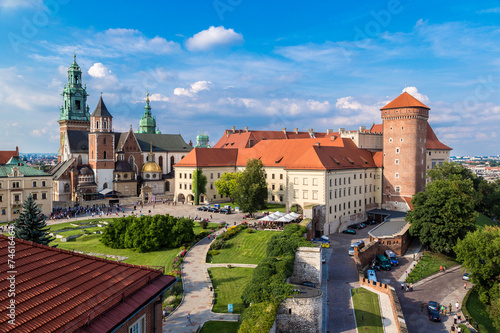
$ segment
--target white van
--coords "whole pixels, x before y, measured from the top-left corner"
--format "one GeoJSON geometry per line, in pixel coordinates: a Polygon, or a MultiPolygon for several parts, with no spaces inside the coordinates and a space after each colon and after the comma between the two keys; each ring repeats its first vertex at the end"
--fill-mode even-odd
{"type": "Polygon", "coordinates": [[[368,279],[372,281],[377,282],[376,274],[374,270],[367,270],[367,275],[368,279]]]}
{"type": "Polygon", "coordinates": [[[387,257],[391,263],[392,266],[397,266],[398,264],[398,260],[396,255],[393,251],[389,250],[386,250],[384,253],[385,257],[387,257]]]}
{"type": "Polygon", "coordinates": [[[363,248],[364,246],[365,245],[363,240],[359,240],[361,241],[357,241],[353,243],[352,243],[349,249],[349,255],[354,256],[354,247],[357,247],[358,249],[358,250],[363,248]]]}

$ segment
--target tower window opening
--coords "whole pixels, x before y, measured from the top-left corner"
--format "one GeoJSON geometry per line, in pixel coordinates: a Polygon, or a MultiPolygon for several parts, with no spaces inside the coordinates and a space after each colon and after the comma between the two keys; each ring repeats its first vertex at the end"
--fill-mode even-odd
{"type": "Polygon", "coordinates": [[[81,101],[77,100],[75,102],[75,106],[76,110],[80,110],[81,108],[81,101]]]}
{"type": "Polygon", "coordinates": [[[98,130],[99,126],[99,121],[96,121],[96,127],[98,130]]]}

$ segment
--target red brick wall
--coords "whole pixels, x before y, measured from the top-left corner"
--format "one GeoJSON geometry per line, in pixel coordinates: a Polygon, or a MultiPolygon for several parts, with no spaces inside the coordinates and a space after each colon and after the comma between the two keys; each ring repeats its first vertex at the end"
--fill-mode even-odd
{"type": "Polygon", "coordinates": [[[93,169],[114,169],[114,138],[113,134],[107,133],[90,133],[89,136],[89,163],[93,169]],[[106,161],[95,161],[104,159],[104,151],[106,151],[106,161]],[[103,144],[106,138],[106,145],[103,144]],[[94,155],[91,154],[94,152],[94,155]],[[94,158],[91,157],[94,156],[94,158]]]}
{"type": "Polygon", "coordinates": [[[119,333],[128,333],[130,325],[132,325],[140,318],[145,314],[146,316],[146,328],[145,333],[158,333],[162,332],[162,310],[159,296],[155,300],[150,303],[143,309],[135,315],[120,326],[121,327],[114,332],[119,333]],[[156,310],[156,326],[157,328],[155,332],[154,328],[154,314],[156,310]],[[158,303],[155,307],[155,304],[158,300],[158,303]]]}
{"type": "Polygon", "coordinates": [[[383,195],[384,201],[403,201],[396,199],[399,195],[410,196],[424,189],[425,184],[426,160],[426,142],[425,144],[427,126],[428,110],[423,108],[397,108],[399,109],[382,110],[382,117],[384,129],[383,145],[384,161],[383,195]],[[401,190],[400,193],[395,192],[395,186],[400,186],[401,190]],[[394,177],[396,173],[399,173],[399,178],[394,177]],[[395,151],[399,147],[399,154],[395,151]],[[399,164],[394,163],[397,159],[399,164]],[[390,198],[386,195],[390,193],[390,198]]]}

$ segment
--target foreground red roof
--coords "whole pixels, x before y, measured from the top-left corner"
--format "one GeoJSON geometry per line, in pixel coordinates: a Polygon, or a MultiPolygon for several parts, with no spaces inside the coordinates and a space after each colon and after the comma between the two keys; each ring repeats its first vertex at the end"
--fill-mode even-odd
{"type": "Polygon", "coordinates": [[[432,150],[451,150],[453,149],[449,147],[440,142],[430,125],[430,124],[427,123],[427,129],[426,144],[426,148],[432,150]]]}
{"type": "MultiPolygon", "coordinates": [[[[16,332],[73,332],[81,328],[88,322],[91,323],[83,330],[87,332],[106,332],[116,327],[137,310],[175,282],[176,277],[164,275],[162,271],[145,267],[116,262],[46,246],[18,239],[15,239],[16,311],[15,325],[16,332]]],[[[7,306],[12,298],[8,297],[9,282],[3,278],[0,282],[0,328],[9,328],[7,313],[7,306]]],[[[0,252],[2,259],[0,270],[5,273],[13,269],[8,267],[8,238],[0,234],[0,252]]]]}
{"type": "Polygon", "coordinates": [[[5,164],[14,156],[19,156],[19,151],[17,146],[15,151],[0,151],[0,166],[1,164],[5,164]]]}
{"type": "Polygon", "coordinates": [[[428,109],[431,109],[422,103],[414,97],[408,93],[404,92],[396,98],[381,109],[381,110],[388,109],[400,108],[409,107],[420,107],[428,109]]]}

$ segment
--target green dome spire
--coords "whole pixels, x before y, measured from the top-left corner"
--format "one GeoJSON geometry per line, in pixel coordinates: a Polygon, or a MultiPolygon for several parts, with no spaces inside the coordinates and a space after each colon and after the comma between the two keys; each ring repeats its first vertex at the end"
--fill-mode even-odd
{"type": "Polygon", "coordinates": [[[139,128],[136,133],[152,133],[152,134],[156,133],[156,121],[154,117],[152,115],[149,96],[149,92],[147,92],[146,103],[145,107],[144,108],[144,114],[142,118],[140,120],[139,128]]]}

